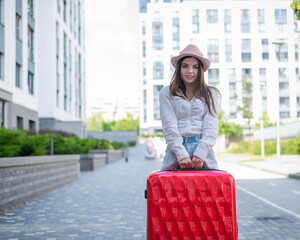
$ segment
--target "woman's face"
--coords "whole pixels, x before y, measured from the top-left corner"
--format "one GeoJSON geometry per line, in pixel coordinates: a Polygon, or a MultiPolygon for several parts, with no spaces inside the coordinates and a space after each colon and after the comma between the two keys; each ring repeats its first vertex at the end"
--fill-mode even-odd
{"type": "Polygon", "coordinates": [[[194,83],[198,75],[199,67],[200,67],[197,59],[193,57],[189,57],[189,58],[184,59],[181,64],[180,71],[180,76],[183,81],[186,84],[184,85],[189,85],[194,83]]]}

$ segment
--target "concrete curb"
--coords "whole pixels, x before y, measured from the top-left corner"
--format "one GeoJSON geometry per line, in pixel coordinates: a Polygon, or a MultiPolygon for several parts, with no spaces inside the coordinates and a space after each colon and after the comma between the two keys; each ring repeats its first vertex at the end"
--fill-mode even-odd
{"type": "Polygon", "coordinates": [[[221,159],[218,159],[218,161],[222,161],[234,164],[243,166],[255,169],[264,171],[280,175],[290,178],[294,178],[295,179],[300,180],[300,174],[294,173],[296,174],[289,174],[276,171],[269,169],[259,167],[246,164],[239,162],[229,161],[221,159]]]}

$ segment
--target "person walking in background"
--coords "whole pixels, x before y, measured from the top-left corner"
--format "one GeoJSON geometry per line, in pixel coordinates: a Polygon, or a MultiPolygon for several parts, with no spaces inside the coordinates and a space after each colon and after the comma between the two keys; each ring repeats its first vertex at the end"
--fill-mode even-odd
{"type": "Polygon", "coordinates": [[[204,72],[210,67],[210,61],[204,57],[202,53],[197,46],[191,44],[184,48],[178,55],[171,58],[171,62],[175,69],[170,85],[162,88],[159,95],[160,105],[160,112],[164,136],[167,144],[166,154],[163,163],[162,170],[170,169],[175,167],[186,168],[201,168],[205,166],[209,168],[218,169],[216,158],[212,148],[216,141],[218,134],[218,110],[221,97],[219,90],[206,84],[204,80],[204,72]]]}

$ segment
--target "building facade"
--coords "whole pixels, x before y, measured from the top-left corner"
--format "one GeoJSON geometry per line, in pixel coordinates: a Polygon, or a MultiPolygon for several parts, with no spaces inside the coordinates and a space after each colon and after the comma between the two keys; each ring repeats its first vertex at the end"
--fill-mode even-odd
{"type": "Polygon", "coordinates": [[[42,129],[62,130],[73,133],[80,137],[86,137],[85,89],[85,66],[84,17],[83,0],[60,0],[54,1],[32,0],[0,0],[1,17],[0,28],[0,61],[1,65],[0,78],[0,108],[1,126],[11,129],[31,129],[35,131],[42,129]]]}
{"type": "Polygon", "coordinates": [[[158,94],[161,88],[170,83],[174,69],[170,62],[170,58],[175,55],[187,45],[191,43],[196,44],[211,61],[210,69],[205,73],[205,79],[208,84],[216,87],[221,91],[222,97],[221,109],[228,115],[230,120],[240,124],[244,124],[243,114],[238,111],[238,107],[243,105],[243,100],[248,100],[250,108],[253,112],[253,123],[257,121],[263,112],[267,112],[271,121],[275,121],[280,115],[281,122],[292,122],[300,118],[299,41],[300,24],[290,6],[291,2],[287,0],[267,0],[263,1],[227,0],[222,1],[182,0],[140,0],[140,67],[141,91],[140,124],[141,130],[153,132],[161,131],[158,94]],[[252,82],[252,92],[245,94],[243,90],[243,81],[252,82]]]}

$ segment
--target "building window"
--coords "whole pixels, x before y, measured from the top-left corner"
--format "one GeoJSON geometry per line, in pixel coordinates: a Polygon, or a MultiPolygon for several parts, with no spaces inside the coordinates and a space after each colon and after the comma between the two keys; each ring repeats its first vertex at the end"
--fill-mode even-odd
{"type": "Polygon", "coordinates": [[[232,62],[232,39],[225,39],[225,62],[232,62]]]}
{"type": "Polygon", "coordinates": [[[63,0],[63,17],[65,23],[67,20],[67,4],[66,0],[63,0]]]}
{"type": "Polygon", "coordinates": [[[67,66],[68,65],[64,64],[64,110],[67,111],[67,90],[68,92],[67,85],[67,66]]]}
{"type": "Polygon", "coordinates": [[[279,68],[278,71],[278,76],[281,82],[282,81],[287,81],[289,80],[288,75],[288,69],[286,68],[279,68]]]}
{"type": "Polygon", "coordinates": [[[215,87],[219,87],[218,86],[220,82],[219,69],[209,68],[208,71],[208,84],[215,87]]]}
{"type": "Polygon", "coordinates": [[[299,57],[298,50],[299,52],[298,47],[298,41],[297,43],[298,39],[296,39],[295,46],[295,61],[298,62],[299,61],[299,57]]]}
{"type": "Polygon", "coordinates": [[[32,120],[29,120],[29,130],[32,132],[36,132],[36,122],[32,120]]]}
{"type": "Polygon", "coordinates": [[[286,9],[275,9],[275,25],[277,29],[275,30],[280,31],[286,31],[287,29],[287,14],[286,9]]]}
{"type": "Polygon", "coordinates": [[[276,44],[275,49],[276,47],[276,57],[279,62],[287,62],[288,60],[288,48],[287,39],[279,39],[275,42],[282,42],[282,44],[276,44]]]}
{"type": "Polygon", "coordinates": [[[290,101],[289,97],[281,97],[279,98],[280,102],[280,108],[289,108],[290,102],[290,101]]]}
{"type": "Polygon", "coordinates": [[[217,39],[208,39],[207,42],[208,42],[207,49],[208,58],[209,58],[211,62],[219,62],[219,40],[217,39]]]}
{"type": "Polygon", "coordinates": [[[17,62],[16,64],[16,76],[15,80],[16,78],[15,83],[16,87],[21,88],[22,88],[22,73],[21,68],[22,70],[21,64],[20,66],[17,62]]]}
{"type": "Polygon", "coordinates": [[[28,25],[28,59],[32,62],[34,62],[34,34],[32,28],[31,29],[28,25]]]}
{"type": "Polygon", "coordinates": [[[296,81],[298,81],[299,83],[300,79],[299,72],[299,68],[297,68],[299,67],[295,68],[295,73],[296,81]]]}
{"type": "Polygon", "coordinates": [[[211,24],[218,23],[218,10],[214,9],[210,9],[206,10],[207,19],[207,23],[211,24]]]}
{"type": "Polygon", "coordinates": [[[250,33],[250,10],[248,9],[241,9],[241,32],[244,33],[250,33]]]}
{"type": "Polygon", "coordinates": [[[192,9],[192,33],[199,33],[200,30],[199,25],[199,10],[197,9],[192,9]]]}
{"type": "Polygon", "coordinates": [[[33,19],[34,17],[34,2],[33,1],[35,0],[29,0],[27,1],[28,5],[28,13],[33,19]]]}
{"type": "Polygon", "coordinates": [[[143,102],[144,116],[143,115],[144,119],[145,124],[147,121],[147,92],[144,88],[143,93],[143,102]]]}
{"type": "Polygon", "coordinates": [[[142,56],[145,57],[146,57],[146,41],[143,41],[143,44],[142,49],[143,47],[142,52],[142,56]]]}
{"type": "Polygon", "coordinates": [[[16,37],[17,39],[22,40],[22,20],[21,15],[20,17],[17,13],[16,15],[16,37]]]}
{"type": "Polygon", "coordinates": [[[28,73],[28,87],[29,93],[33,95],[34,93],[34,77],[33,73],[29,72],[28,73]]]}
{"type": "Polygon", "coordinates": [[[60,15],[60,5],[61,7],[60,2],[61,0],[57,0],[57,11],[60,15]]]}
{"type": "Polygon", "coordinates": [[[163,87],[163,85],[157,85],[153,86],[153,119],[155,120],[159,120],[161,119],[160,116],[159,98],[159,93],[160,91],[163,87]]]}
{"type": "Polygon", "coordinates": [[[143,84],[146,85],[147,81],[147,69],[146,62],[143,62],[143,84]]]}
{"type": "Polygon", "coordinates": [[[17,117],[17,129],[19,130],[23,130],[24,129],[23,118],[18,116],[17,117]]]}
{"type": "Polygon", "coordinates": [[[4,24],[4,0],[0,0],[0,23],[4,24]]]}
{"type": "Polygon", "coordinates": [[[258,31],[261,32],[265,32],[265,16],[264,9],[258,9],[258,31]]]}
{"type": "Polygon", "coordinates": [[[269,48],[268,39],[263,39],[261,40],[262,48],[262,61],[268,61],[269,59],[269,48]]]}
{"type": "Polygon", "coordinates": [[[252,70],[249,68],[243,68],[242,70],[242,74],[245,78],[246,76],[246,79],[251,79],[252,77],[252,70]]]}
{"type": "Polygon", "coordinates": [[[164,77],[164,67],[162,61],[158,60],[156,60],[153,64],[153,79],[156,80],[162,80],[164,77]]]}
{"type": "Polygon", "coordinates": [[[242,63],[243,62],[251,62],[251,39],[242,39],[241,54],[242,63]]]}
{"type": "Polygon", "coordinates": [[[280,111],[280,118],[290,118],[290,112],[288,111],[280,111]]]}
{"type": "Polygon", "coordinates": [[[163,50],[163,26],[162,22],[153,22],[152,27],[153,43],[153,50],[163,50]]]}
{"type": "Polygon", "coordinates": [[[4,125],[5,119],[5,101],[0,99],[0,127],[4,127],[5,123],[4,125]]]}
{"type": "Polygon", "coordinates": [[[0,79],[4,80],[4,54],[0,52],[0,79]]]}
{"type": "Polygon", "coordinates": [[[81,6],[79,2],[78,3],[78,42],[80,46],[81,44],[81,6]]]}
{"type": "Polygon", "coordinates": [[[171,34],[173,34],[172,38],[173,42],[172,40],[173,46],[172,44],[173,50],[179,50],[180,48],[180,32],[179,17],[179,13],[177,12],[173,12],[172,25],[173,33],[171,34]]]}
{"type": "Polygon", "coordinates": [[[59,102],[60,92],[60,79],[59,64],[59,58],[56,58],[56,106],[59,107],[59,103],[60,104],[59,102]]]}
{"type": "Polygon", "coordinates": [[[225,9],[224,12],[224,32],[227,33],[231,33],[232,29],[231,20],[231,10],[229,9],[225,9]]]}
{"type": "Polygon", "coordinates": [[[142,35],[146,35],[146,23],[144,20],[142,23],[142,35]]]}

